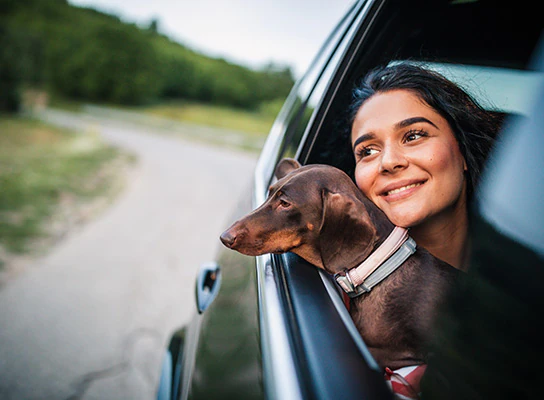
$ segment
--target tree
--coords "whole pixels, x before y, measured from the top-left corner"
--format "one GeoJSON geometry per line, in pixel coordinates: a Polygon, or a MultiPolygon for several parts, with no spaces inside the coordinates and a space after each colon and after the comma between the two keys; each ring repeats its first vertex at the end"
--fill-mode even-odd
{"type": "Polygon", "coordinates": [[[159,21],[157,18],[153,18],[150,23],[148,29],[150,31],[156,34],[158,33],[159,25],[159,21]]]}

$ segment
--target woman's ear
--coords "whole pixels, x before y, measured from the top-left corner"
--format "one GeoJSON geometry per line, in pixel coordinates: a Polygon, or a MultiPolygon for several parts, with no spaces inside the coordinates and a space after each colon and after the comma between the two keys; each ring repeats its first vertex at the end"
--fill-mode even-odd
{"type": "Polygon", "coordinates": [[[275,175],[278,180],[281,179],[294,170],[295,170],[301,167],[301,164],[296,160],[292,158],[285,158],[281,160],[280,160],[275,170],[275,175]]]}

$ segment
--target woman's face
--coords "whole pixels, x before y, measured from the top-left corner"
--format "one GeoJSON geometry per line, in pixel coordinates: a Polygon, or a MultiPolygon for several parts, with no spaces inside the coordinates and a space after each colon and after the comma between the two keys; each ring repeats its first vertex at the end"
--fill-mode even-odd
{"type": "Polygon", "coordinates": [[[459,209],[466,210],[466,182],[464,174],[466,164],[450,126],[444,118],[410,91],[399,89],[373,95],[359,109],[352,126],[351,139],[356,161],[355,177],[357,185],[388,217],[395,224],[402,227],[413,227],[436,218],[455,218],[459,209]]]}

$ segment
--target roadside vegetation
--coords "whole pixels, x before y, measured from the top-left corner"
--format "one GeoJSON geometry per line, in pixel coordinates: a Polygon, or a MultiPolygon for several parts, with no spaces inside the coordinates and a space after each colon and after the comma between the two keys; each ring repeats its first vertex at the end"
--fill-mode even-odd
{"type": "Polygon", "coordinates": [[[265,136],[267,135],[284,100],[261,104],[258,110],[246,110],[230,107],[190,102],[172,102],[146,107],[141,109],[145,114],[168,118],[175,121],[216,127],[234,131],[265,136]]]}
{"type": "Polygon", "coordinates": [[[160,21],[152,20],[144,27],[122,21],[119,17],[87,8],[70,5],[66,0],[3,0],[0,9],[0,73],[4,87],[0,91],[0,109],[17,108],[21,90],[27,87],[36,88],[86,102],[126,105],[149,105],[171,100],[186,100],[256,111],[263,103],[285,98],[295,81],[289,67],[271,64],[256,70],[221,59],[206,56],[160,33],[160,21]]]}
{"type": "Polygon", "coordinates": [[[0,121],[0,268],[14,255],[36,251],[65,234],[66,229],[87,219],[109,200],[122,186],[122,175],[131,164],[132,159],[129,155],[103,143],[97,135],[91,132],[76,132],[51,126],[28,118],[10,117],[3,116],[0,121]]]}
{"type": "Polygon", "coordinates": [[[227,130],[248,137],[259,137],[264,140],[269,132],[278,113],[285,99],[281,99],[264,103],[254,110],[242,109],[230,106],[205,103],[186,100],[172,100],[150,105],[133,106],[110,104],[96,104],[76,101],[56,96],[48,102],[51,107],[73,112],[87,112],[91,109],[96,108],[105,110],[118,111],[163,119],[176,123],[206,126],[227,130]]]}
{"type": "Polygon", "coordinates": [[[118,17],[89,8],[73,6],[66,0],[1,0],[0,5],[0,269],[13,254],[23,254],[33,251],[63,235],[67,228],[86,218],[118,190],[123,174],[130,162],[130,156],[101,142],[99,136],[90,132],[73,132],[44,124],[27,116],[51,106],[70,111],[85,111],[88,105],[148,116],[150,120],[171,121],[223,129],[196,130],[195,139],[219,143],[235,143],[243,148],[254,150],[263,142],[280,107],[294,83],[293,74],[288,66],[269,64],[257,70],[202,54],[160,33],[160,20],[150,20],[147,26],[124,22],[118,17]],[[220,140],[219,135],[224,135],[229,140],[220,140]]]}

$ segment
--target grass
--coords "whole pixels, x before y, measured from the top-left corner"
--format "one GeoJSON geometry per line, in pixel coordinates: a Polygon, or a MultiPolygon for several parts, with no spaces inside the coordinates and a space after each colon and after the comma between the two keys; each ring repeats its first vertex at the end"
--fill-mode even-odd
{"type": "MultiPolygon", "coordinates": [[[[0,247],[6,252],[14,254],[27,252],[31,249],[33,241],[46,238],[51,234],[51,224],[60,211],[64,212],[73,205],[92,201],[98,197],[110,195],[114,189],[119,169],[119,163],[129,162],[131,158],[117,149],[104,144],[96,134],[88,133],[78,133],[26,118],[0,116],[0,247]]],[[[2,262],[0,252],[0,267],[2,262]]]]}
{"type": "MultiPolygon", "coordinates": [[[[254,137],[266,137],[271,128],[276,117],[279,112],[284,100],[279,99],[274,101],[263,103],[254,111],[240,109],[232,107],[201,103],[189,101],[174,101],[164,102],[147,106],[122,106],[110,104],[100,104],[101,107],[107,107],[115,110],[126,111],[163,118],[177,122],[208,126],[245,134],[254,137]]],[[[84,111],[84,104],[58,95],[52,95],[49,102],[49,106],[75,112],[84,111]]]]}
{"type": "Polygon", "coordinates": [[[125,106],[103,103],[98,104],[82,103],[55,95],[50,98],[50,106],[71,112],[98,113],[102,117],[111,118],[136,123],[142,127],[148,125],[157,132],[165,132],[171,135],[178,135],[187,139],[204,142],[224,147],[229,147],[252,152],[260,152],[267,136],[283,103],[282,99],[263,103],[254,111],[239,109],[231,107],[187,101],[172,101],[144,106],[125,106]]]}
{"type": "Polygon", "coordinates": [[[266,136],[274,122],[275,114],[263,107],[256,111],[243,110],[222,106],[218,106],[199,103],[183,102],[172,102],[143,108],[142,111],[147,114],[168,118],[176,121],[209,126],[261,136],[266,136]]]}

